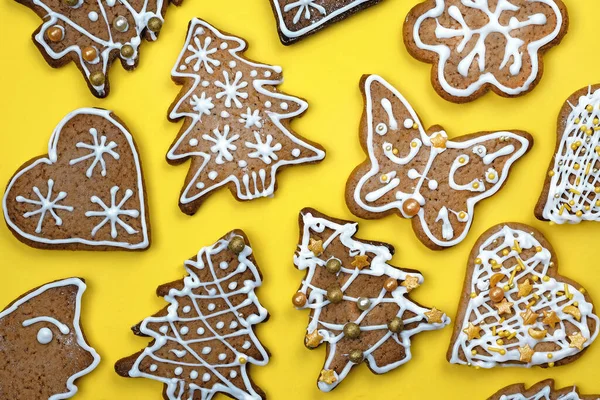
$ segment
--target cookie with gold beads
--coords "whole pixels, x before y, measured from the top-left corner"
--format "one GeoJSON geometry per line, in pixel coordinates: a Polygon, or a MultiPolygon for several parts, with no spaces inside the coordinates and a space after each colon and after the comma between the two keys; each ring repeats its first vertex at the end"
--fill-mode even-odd
{"type": "Polygon", "coordinates": [[[326,343],[327,351],[326,360],[318,378],[318,388],[325,392],[333,390],[355,366],[365,363],[374,374],[383,374],[411,360],[411,341],[413,336],[424,331],[441,329],[450,322],[449,318],[435,307],[431,309],[419,305],[408,297],[408,293],[423,284],[424,278],[418,271],[396,268],[387,263],[392,257],[394,250],[392,246],[382,243],[359,240],[354,237],[358,229],[356,223],[328,217],[313,209],[307,208],[302,210],[299,217],[300,235],[298,250],[294,257],[295,267],[307,273],[299,289],[292,298],[293,305],[298,309],[310,309],[309,321],[304,340],[305,347],[312,349],[326,343]],[[314,243],[320,243],[319,248],[314,247],[314,243]]]}
{"type": "Polygon", "coordinates": [[[487,399],[490,400],[524,400],[528,399],[547,400],[596,400],[600,398],[599,394],[591,395],[581,394],[578,388],[574,385],[559,389],[555,387],[555,383],[553,379],[547,379],[533,385],[529,388],[523,383],[510,385],[500,390],[487,399]]]}
{"type": "Polygon", "coordinates": [[[475,245],[468,260],[466,276],[447,358],[450,363],[485,368],[505,366],[531,367],[535,366],[548,367],[560,366],[575,361],[597,338],[600,326],[593,302],[587,292],[580,284],[558,274],[558,260],[553,248],[540,232],[524,224],[504,223],[491,228],[481,236],[475,245]]]}
{"type": "Polygon", "coordinates": [[[412,220],[412,227],[419,240],[431,249],[439,250],[457,245],[465,239],[473,222],[475,205],[482,200],[490,197],[499,191],[505,183],[512,165],[529,151],[533,144],[533,138],[528,133],[515,130],[476,133],[451,139],[441,126],[435,125],[426,130],[415,111],[399,91],[378,75],[364,75],[359,85],[365,99],[365,112],[362,119],[359,136],[363,148],[367,154],[367,159],[354,170],[348,180],[346,190],[346,201],[352,213],[361,218],[374,219],[393,214],[412,220]]]}

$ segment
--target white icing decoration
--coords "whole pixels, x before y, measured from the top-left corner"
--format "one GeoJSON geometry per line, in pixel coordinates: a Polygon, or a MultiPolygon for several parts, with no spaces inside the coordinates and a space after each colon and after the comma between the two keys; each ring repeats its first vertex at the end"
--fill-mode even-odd
{"type": "Polygon", "coordinates": [[[117,145],[114,141],[109,142],[107,146],[106,142],[107,138],[103,134],[101,137],[99,142],[98,139],[98,131],[94,128],[90,128],[89,132],[92,136],[93,143],[89,144],[81,142],[76,143],[76,147],[90,150],[90,153],[70,161],[68,165],[74,165],[92,158],[94,159],[86,172],[86,176],[91,179],[94,169],[99,162],[100,164],[102,177],[107,175],[106,163],[103,156],[106,154],[112,157],[116,160],[120,159],[119,154],[114,151],[117,145]]]}
{"type": "Polygon", "coordinates": [[[248,86],[247,82],[242,81],[242,71],[237,71],[234,78],[230,82],[229,71],[223,71],[224,81],[215,81],[214,85],[224,90],[217,93],[215,98],[220,99],[225,97],[224,103],[227,108],[231,107],[232,103],[233,102],[237,108],[242,108],[242,104],[239,99],[248,99],[248,93],[240,90],[248,86]]]}
{"type": "Polygon", "coordinates": [[[93,228],[91,235],[95,236],[97,233],[105,224],[110,223],[111,233],[111,237],[115,240],[118,236],[117,225],[121,226],[129,235],[137,233],[137,231],[121,219],[122,216],[133,218],[138,218],[141,213],[137,210],[133,210],[123,209],[125,203],[135,194],[131,189],[127,189],[122,199],[118,202],[116,197],[119,190],[119,186],[113,186],[110,191],[110,205],[105,204],[104,201],[97,196],[92,196],[90,200],[93,203],[99,205],[102,209],[102,211],[87,211],[85,214],[86,217],[100,217],[105,218],[93,228]]]}
{"type": "MultiPolygon", "coordinates": [[[[511,132],[495,132],[468,140],[460,141],[447,140],[444,147],[434,147],[431,140],[440,134],[446,141],[447,135],[443,130],[428,136],[412,107],[400,93],[384,79],[372,74],[365,81],[365,88],[367,119],[367,151],[371,165],[370,170],[360,178],[354,191],[353,199],[358,207],[371,213],[385,213],[391,210],[397,210],[405,216],[402,205],[406,199],[415,199],[421,204],[421,208],[415,218],[419,218],[423,230],[429,240],[439,247],[451,247],[461,242],[469,231],[472,222],[473,210],[476,203],[495,194],[505,182],[512,164],[525,154],[531,144],[526,138],[511,132]],[[443,153],[453,155],[454,161],[447,174],[451,190],[473,192],[472,197],[467,198],[463,218],[458,217],[459,213],[450,209],[446,211],[455,215],[457,220],[464,224],[459,234],[455,234],[451,240],[433,235],[425,217],[426,201],[421,192],[423,184],[429,180],[428,174],[434,167],[438,174],[445,168],[436,162],[438,156],[443,153]],[[381,147],[375,145],[375,141],[379,140],[374,134],[380,124],[374,120],[374,105],[371,89],[374,82],[389,90],[388,98],[394,97],[393,104],[399,101],[398,112],[409,115],[416,127],[415,131],[418,136],[409,143],[403,137],[406,131],[399,131],[394,138],[386,136],[392,143],[386,141],[381,147]],[[499,157],[506,157],[503,168],[499,172],[498,181],[492,185],[484,185],[484,169],[480,171],[481,177],[465,185],[458,183],[453,174],[470,163],[470,147],[479,155],[485,144],[500,141],[504,142],[510,140],[521,146],[517,149],[512,145],[506,145],[492,155],[484,155],[484,163],[490,164],[499,157]],[[375,177],[379,177],[384,171],[389,177],[389,172],[381,170],[379,158],[383,156],[396,165],[397,174],[386,182],[381,182],[383,186],[367,193],[362,193],[365,184],[375,177]],[[397,190],[402,180],[408,178],[415,179],[411,191],[397,190]],[[385,203],[372,204],[394,190],[393,200],[385,203]],[[393,144],[400,146],[398,155],[394,154],[393,144]],[[426,152],[427,156],[414,161],[422,152],[426,152]],[[426,165],[422,166],[421,159],[427,159],[426,165]],[[460,157],[464,158],[463,163],[459,162],[460,157]]],[[[436,184],[430,186],[428,181],[429,190],[437,190],[436,184]]],[[[441,210],[430,210],[437,217],[441,210]]],[[[446,228],[446,237],[450,233],[446,228]]]]}
{"type": "Polygon", "coordinates": [[[230,129],[229,125],[225,125],[222,134],[217,127],[213,131],[214,137],[207,134],[202,135],[202,138],[215,144],[209,150],[216,155],[215,162],[218,164],[223,164],[227,161],[232,161],[233,159],[231,152],[236,150],[237,146],[233,144],[240,137],[237,133],[229,137],[230,129]]]}
{"type": "Polygon", "coordinates": [[[256,140],[256,143],[249,142],[245,142],[245,146],[256,151],[248,154],[248,157],[253,158],[259,158],[266,164],[271,164],[272,161],[277,161],[278,159],[276,152],[281,150],[283,146],[279,143],[272,144],[273,140],[273,136],[267,135],[263,143],[260,136],[259,132],[254,132],[254,136],[256,140]]]}
{"type": "MultiPolygon", "coordinates": [[[[348,266],[342,266],[340,273],[347,275],[348,279],[343,279],[343,291],[362,275],[385,276],[399,280],[405,280],[409,275],[418,279],[421,285],[424,281],[423,275],[412,271],[408,272],[390,265],[388,261],[393,257],[388,246],[359,241],[353,238],[358,229],[356,223],[339,224],[303,211],[301,215],[301,242],[297,252],[294,256],[294,263],[299,270],[307,272],[299,291],[308,297],[307,303],[298,309],[307,309],[314,310],[307,328],[308,335],[316,330],[323,336],[322,341],[328,344],[328,356],[323,367],[324,370],[332,369],[332,363],[335,356],[337,343],[343,338],[343,323],[339,324],[320,320],[322,310],[330,304],[326,297],[327,291],[315,285],[312,280],[319,268],[324,268],[328,260],[317,257],[308,247],[313,233],[321,234],[326,231],[329,235],[324,237],[322,245],[325,250],[335,240],[339,240],[351,256],[370,254],[371,259],[369,268],[359,269],[348,266]]],[[[411,360],[411,337],[421,332],[440,329],[450,323],[450,319],[444,314],[441,323],[428,323],[425,312],[431,311],[416,304],[406,297],[407,291],[405,286],[400,285],[389,295],[383,287],[377,297],[370,299],[370,307],[359,314],[354,322],[360,325],[360,330],[383,330],[383,337],[363,352],[365,361],[374,373],[383,374],[411,360]],[[392,302],[399,307],[397,317],[403,318],[404,325],[416,323],[411,329],[404,329],[397,334],[391,333],[386,324],[378,325],[367,325],[363,322],[368,318],[368,313],[380,303],[392,302]],[[374,352],[388,340],[402,347],[405,357],[383,365],[375,361],[374,352]],[[408,318],[404,315],[405,310],[416,316],[408,318]]],[[[341,372],[335,371],[337,380],[331,384],[319,381],[318,386],[321,391],[328,392],[335,388],[347,375],[353,367],[357,365],[348,360],[341,372]]],[[[343,301],[357,303],[357,298],[344,294],[343,301]]]]}
{"type": "Polygon", "coordinates": [[[536,237],[528,232],[504,226],[497,232],[489,236],[479,248],[475,257],[481,260],[481,264],[475,264],[472,275],[468,279],[468,290],[476,296],[470,299],[464,311],[464,320],[458,321],[461,331],[452,347],[451,363],[472,365],[484,368],[490,368],[498,366],[523,366],[527,367],[555,362],[578,354],[581,350],[570,346],[570,341],[562,335],[556,334],[565,331],[566,321],[587,340],[582,346],[587,347],[597,338],[600,320],[593,312],[593,306],[578,289],[569,284],[560,282],[548,275],[551,265],[551,251],[543,247],[536,237]],[[525,296],[517,296],[519,289],[517,285],[505,292],[505,298],[513,304],[511,314],[503,314],[504,320],[500,323],[500,317],[490,298],[490,288],[483,290],[478,289],[478,281],[489,281],[492,275],[499,273],[506,277],[496,285],[500,287],[506,286],[514,270],[513,283],[524,281],[524,278],[531,278],[532,292],[525,296]],[[519,363],[520,357],[519,347],[529,346],[534,350],[536,343],[548,342],[556,346],[557,350],[545,352],[535,351],[530,363],[519,363]],[[515,332],[517,341],[500,346],[495,342],[499,337],[494,335],[493,326],[496,333],[500,331],[515,332]],[[561,321],[556,326],[555,330],[541,322],[542,311],[553,311],[561,321]],[[536,302],[529,308],[540,315],[532,325],[525,325],[521,314],[535,298],[536,302]],[[462,330],[467,328],[469,322],[480,327],[480,337],[469,341],[462,330]],[[580,322],[571,315],[563,311],[565,307],[576,304],[581,314],[580,322]],[[473,355],[471,351],[480,346],[486,349],[491,347],[504,349],[506,353],[492,352],[480,353],[473,355]],[[543,339],[535,339],[528,334],[530,327],[539,331],[547,329],[548,333],[543,339]],[[533,255],[525,260],[519,258],[515,243],[523,250],[535,249],[533,255]],[[595,321],[595,331],[591,333],[588,325],[589,318],[595,321]],[[490,263],[491,259],[503,267],[494,269],[490,263]],[[516,270],[518,266],[525,267],[520,271],[516,270]],[[506,255],[502,254],[505,249],[510,252],[506,255]],[[459,358],[459,351],[466,360],[459,358]],[[571,296],[566,295],[565,287],[571,296]],[[541,251],[537,251],[535,247],[540,247],[541,251]],[[540,296],[536,300],[534,295],[540,296]]]}
{"type": "Polygon", "coordinates": [[[203,45],[200,41],[200,38],[196,37],[193,39],[195,46],[188,41],[188,43],[186,47],[192,54],[185,59],[185,63],[189,64],[193,61],[194,63],[192,67],[195,72],[199,72],[202,66],[211,75],[214,71],[213,66],[217,67],[220,66],[220,61],[209,57],[213,54],[217,52],[217,48],[210,48],[211,41],[211,37],[206,37],[203,45]]]}
{"type": "Polygon", "coordinates": [[[67,196],[67,192],[59,192],[54,199],[52,199],[54,183],[53,179],[49,179],[47,183],[48,187],[47,195],[43,196],[38,187],[34,186],[33,190],[39,200],[29,199],[22,196],[16,196],[16,202],[23,203],[39,206],[39,208],[33,211],[26,212],[23,216],[25,218],[29,218],[36,215],[40,215],[35,231],[38,234],[42,232],[43,224],[46,214],[49,213],[54,219],[56,226],[62,226],[63,222],[61,218],[57,214],[55,210],[61,210],[69,212],[73,212],[74,208],[70,206],[62,205],[57,203],[62,202],[67,196]]]}
{"type": "MultiPolygon", "coordinates": [[[[86,284],[81,280],[77,278],[70,278],[46,284],[21,297],[0,313],[0,320],[8,316],[24,305],[28,307],[29,301],[36,298],[49,290],[59,288],[71,286],[77,286],[77,292],[75,300],[73,305],[74,309],[73,321],[69,321],[72,326],[72,330],[66,325],[52,317],[46,316],[34,317],[22,322],[24,329],[32,325],[40,323],[49,324],[53,324],[62,335],[72,335],[65,338],[61,337],[60,340],[68,347],[78,347],[89,354],[92,358],[92,362],[84,369],[70,376],[65,384],[67,388],[65,392],[52,394],[47,400],[56,400],[70,398],[78,391],[75,381],[81,377],[88,374],[96,368],[100,361],[100,358],[96,351],[86,343],[80,326],[81,304],[82,296],[86,289],[86,284]]],[[[42,345],[49,344],[55,333],[46,327],[42,327],[39,329],[31,329],[29,334],[36,335],[36,340],[42,345]]],[[[10,377],[10,366],[7,371],[10,377]]],[[[14,373],[23,373],[19,370],[14,373]]],[[[18,368],[18,363],[13,367],[18,368]]],[[[37,310],[33,310],[33,316],[37,310]]]]}
{"type": "Polygon", "coordinates": [[[202,119],[202,115],[211,115],[211,110],[215,107],[210,96],[208,99],[203,91],[200,97],[194,94],[190,100],[190,103],[195,111],[197,111],[199,115],[199,121],[203,120],[202,119]]]}
{"type": "MultiPolygon", "coordinates": [[[[550,386],[545,386],[535,394],[531,396],[527,397],[522,393],[518,393],[507,395],[502,395],[499,400],[552,400],[552,391],[550,386]]],[[[556,397],[556,400],[582,400],[577,393],[574,386],[572,392],[567,393],[556,397]]]]}
{"type": "Polygon", "coordinates": [[[94,22],[98,21],[98,19],[99,17],[97,12],[93,11],[91,11],[90,13],[89,11],[88,17],[90,21],[94,22]]]}
{"type": "Polygon", "coordinates": [[[292,150],[292,156],[297,158],[298,157],[300,156],[301,152],[301,150],[296,148],[292,150]]]}
{"type": "Polygon", "coordinates": [[[198,145],[199,143],[197,139],[193,138],[189,140],[189,145],[194,147],[198,145]]]}
{"type": "Polygon", "coordinates": [[[253,112],[249,106],[246,113],[242,113],[239,122],[244,123],[246,128],[253,128],[255,127],[260,129],[262,126],[260,114],[260,110],[254,110],[253,112]]]}
{"type": "MultiPolygon", "coordinates": [[[[267,319],[269,313],[260,305],[254,290],[262,284],[258,270],[251,260],[252,249],[247,245],[237,257],[237,262],[245,266],[244,271],[251,271],[252,278],[243,280],[243,287],[236,291],[228,293],[222,286],[226,281],[233,278],[238,271],[218,279],[214,260],[223,251],[228,252],[229,241],[237,236],[231,233],[213,245],[202,249],[197,253],[196,261],[186,260],[185,264],[188,275],[183,279],[184,287],[180,290],[172,288],[164,298],[170,304],[167,315],[147,318],[140,324],[140,332],[152,338],[155,342],[140,354],[128,374],[132,377],[143,377],[159,381],[165,384],[165,398],[172,400],[196,398],[198,396],[208,399],[213,397],[218,391],[239,399],[261,399],[260,395],[256,393],[248,375],[247,368],[250,365],[264,366],[269,362],[269,356],[253,332],[253,326],[267,319]],[[178,323],[182,322],[178,315],[180,300],[193,305],[196,315],[191,318],[187,316],[184,321],[201,321],[207,328],[207,337],[191,338],[171,337],[154,331],[151,327],[161,323],[167,323],[174,331],[178,323]],[[215,317],[222,314],[237,315],[239,329],[224,335],[219,334],[212,325],[215,317]],[[176,379],[166,376],[151,374],[139,369],[144,361],[149,359],[158,361],[175,369],[176,379]],[[179,347],[187,351],[189,360],[193,360],[193,364],[171,358],[167,360],[160,355],[169,340],[174,340],[179,347]],[[239,352],[226,339],[244,336],[251,340],[260,355],[258,359],[239,352]],[[208,362],[204,357],[212,352],[211,346],[205,346],[199,355],[196,351],[199,342],[212,342],[222,343],[228,351],[217,356],[219,362],[208,362]],[[200,302],[215,299],[226,304],[227,310],[205,314],[201,312],[200,302]],[[191,368],[201,368],[208,371],[202,375],[202,382],[215,381],[212,385],[202,387],[188,380],[186,376],[191,368]],[[234,377],[240,374],[242,386],[237,386],[223,372],[223,367],[237,371],[234,377]],[[200,279],[194,271],[209,268],[213,281],[208,282],[200,279]],[[239,310],[245,309],[252,305],[257,312],[249,315],[238,314],[239,310]],[[204,290],[207,286],[216,287],[215,292],[206,297],[204,290]],[[246,300],[233,302],[229,297],[244,295],[246,300]],[[225,362],[224,354],[233,354],[230,360],[225,362]],[[240,362],[240,357],[244,358],[246,362],[240,362]]],[[[192,381],[199,376],[195,369],[188,374],[192,381]]],[[[204,333],[203,328],[197,328],[200,335],[204,333]]]]}
{"type": "Polygon", "coordinates": [[[487,24],[475,29],[468,25],[458,7],[454,5],[448,6],[445,0],[435,0],[435,6],[419,16],[414,24],[413,36],[416,46],[420,49],[436,53],[438,60],[436,77],[444,91],[455,97],[468,97],[489,83],[508,95],[517,95],[528,90],[539,74],[539,51],[558,37],[564,22],[560,9],[554,0],[532,0],[527,3],[547,5],[556,17],[556,26],[554,30],[523,47],[525,41],[512,35],[518,35],[520,29],[527,27],[534,30],[543,29],[547,22],[545,14],[532,14],[522,21],[513,16],[509,19],[506,26],[499,21],[508,19],[502,14],[518,12],[521,8],[506,0],[498,0],[495,9],[491,11],[487,0],[464,0],[460,3],[465,7],[484,13],[487,18],[487,24]],[[531,73],[522,80],[522,85],[515,87],[509,87],[501,83],[493,72],[484,72],[487,52],[486,42],[497,43],[489,37],[496,35],[503,37],[499,43],[504,44],[504,54],[500,69],[505,74],[504,68],[508,65],[508,72],[513,76],[520,74],[523,69],[523,49],[527,54],[527,58],[531,64],[531,73]],[[465,88],[456,87],[446,80],[446,70],[455,64],[448,62],[453,52],[458,52],[463,57],[456,67],[458,72],[465,77],[472,71],[471,66],[477,62],[478,79],[465,88]],[[437,26],[434,32],[436,37],[443,40],[461,38],[454,50],[440,41],[435,44],[425,44],[420,37],[421,26],[429,19],[435,19],[437,26]],[[451,28],[442,26],[437,19],[446,12],[461,27],[451,28]],[[462,55],[467,46],[472,49],[469,53],[462,55]],[[473,40],[477,40],[474,45],[469,45],[473,40]]]}

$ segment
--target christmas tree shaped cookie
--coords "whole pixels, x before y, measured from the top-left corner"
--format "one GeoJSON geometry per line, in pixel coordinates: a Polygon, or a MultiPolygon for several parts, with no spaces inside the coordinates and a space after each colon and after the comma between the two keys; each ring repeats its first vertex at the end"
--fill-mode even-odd
{"type": "Polygon", "coordinates": [[[117,362],[115,369],[118,374],[125,377],[144,377],[162,382],[165,386],[163,397],[167,400],[190,399],[211,399],[219,391],[233,398],[246,400],[266,398],[264,392],[251,381],[248,366],[253,365],[265,366],[269,360],[269,354],[259,341],[254,332],[254,326],[267,320],[268,314],[256,297],[255,290],[262,282],[262,277],[252,254],[252,249],[244,233],[238,230],[228,233],[211,246],[201,249],[195,257],[185,263],[188,274],[184,279],[158,287],[157,294],[165,298],[169,305],[153,316],[147,318],[133,328],[134,334],[154,339],[150,345],[138,353],[117,362]]]}
{"type": "Polygon", "coordinates": [[[393,87],[381,77],[374,75],[367,75],[362,78],[360,85],[365,101],[366,110],[361,124],[360,141],[368,156],[367,160],[357,167],[348,180],[346,192],[346,201],[351,211],[358,217],[372,219],[395,213],[412,220],[412,226],[418,238],[427,246],[436,250],[453,246],[461,242],[468,233],[474,217],[474,207],[480,201],[497,193],[505,183],[512,165],[530,150],[534,140],[529,134],[519,131],[504,131],[475,133],[450,140],[442,127],[437,125],[425,129],[417,114],[405,98],[393,87]]]}
{"type": "Polygon", "coordinates": [[[100,358],[94,349],[88,345],[80,325],[82,295],[86,289],[86,284],[80,278],[70,278],[46,284],[23,295],[5,308],[0,314],[0,399],[25,400],[47,399],[54,400],[71,398],[78,390],[75,382],[81,377],[90,373],[100,363],[100,358]]]}
{"type": "Polygon", "coordinates": [[[555,383],[553,379],[548,379],[537,383],[527,390],[525,384],[516,384],[508,386],[500,390],[487,400],[598,400],[600,395],[584,395],[580,394],[578,388],[574,386],[558,389],[555,388],[555,383]]]}
{"type": "Polygon", "coordinates": [[[61,121],[50,138],[47,156],[33,158],[17,171],[8,184],[2,203],[6,223],[14,235],[22,242],[33,247],[45,249],[96,250],[144,250],[150,246],[150,229],[147,203],[140,158],[133,137],[120,119],[108,110],[86,108],[73,111],[61,121]]]}
{"type": "Polygon", "coordinates": [[[556,150],[549,167],[542,194],[535,209],[535,214],[538,219],[549,221],[559,224],[570,223],[578,223],[582,221],[600,221],[600,85],[595,85],[579,90],[569,97],[561,110],[558,118],[556,150]]]}
{"type": "Polygon", "coordinates": [[[167,156],[169,163],[177,165],[189,159],[191,164],[180,199],[180,207],[186,214],[194,214],[207,196],[220,187],[227,186],[239,201],[272,196],[276,188],[276,174],[279,169],[291,165],[316,162],[322,160],[325,154],[321,147],[302,138],[290,130],[291,120],[303,114],[308,106],[306,102],[278,91],[277,87],[283,81],[281,68],[257,63],[242,57],[247,45],[244,40],[221,32],[200,19],[192,19],[182,51],[172,72],[172,79],[183,87],[170,109],[169,118],[172,122],[184,119],[184,123],[167,156]]]}
{"type": "Polygon", "coordinates": [[[358,228],[356,223],[330,218],[312,209],[303,209],[299,218],[300,228],[299,248],[294,257],[294,263],[299,270],[307,272],[298,292],[293,297],[293,304],[299,309],[311,310],[304,344],[311,350],[323,343],[327,344],[327,357],[318,379],[318,388],[325,392],[332,390],[345,378],[353,367],[365,362],[373,373],[383,374],[411,360],[411,337],[423,331],[441,329],[450,322],[449,318],[440,310],[422,307],[408,298],[408,293],[422,285],[424,278],[418,271],[395,268],[388,263],[394,251],[391,246],[383,243],[362,241],[354,238],[358,228]]]}
{"type": "Polygon", "coordinates": [[[514,223],[499,224],[485,232],[475,245],[469,258],[465,282],[457,315],[455,327],[447,357],[451,363],[487,368],[499,366],[559,366],[575,361],[598,336],[599,320],[590,297],[582,286],[577,283],[559,275],[557,258],[551,246],[541,233],[526,225],[514,223]]]}
{"type": "Polygon", "coordinates": [[[109,94],[110,87],[108,77],[108,71],[113,61],[119,58],[124,69],[133,70],[138,65],[139,49],[142,39],[156,40],[163,23],[163,17],[170,0],[100,0],[96,1],[74,0],[16,0],[20,3],[32,9],[45,22],[33,33],[33,40],[50,66],[59,68],[73,61],[82,73],[92,93],[101,99],[109,94]]]}

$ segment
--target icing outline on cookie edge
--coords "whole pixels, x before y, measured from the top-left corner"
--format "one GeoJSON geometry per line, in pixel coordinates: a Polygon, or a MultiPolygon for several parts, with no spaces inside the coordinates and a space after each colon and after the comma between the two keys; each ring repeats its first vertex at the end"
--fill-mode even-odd
{"type": "Polygon", "coordinates": [[[122,248],[132,250],[148,248],[149,244],[148,229],[146,221],[145,196],[141,166],[138,153],[132,136],[124,126],[113,117],[111,111],[97,108],[82,108],[74,111],[65,116],[55,128],[50,138],[48,145],[48,155],[33,159],[36,160],[23,168],[18,170],[9,182],[5,191],[2,204],[5,220],[9,227],[20,236],[30,241],[50,245],[73,244],[83,244],[89,246],[106,246],[122,248]],[[57,147],[63,127],[72,119],[76,116],[85,114],[101,117],[105,119],[112,125],[119,130],[128,143],[131,150],[136,169],[137,189],[140,205],[139,216],[141,221],[143,241],[136,244],[130,244],[129,242],[113,241],[93,241],[86,239],[77,238],[59,239],[49,239],[42,236],[36,236],[22,231],[10,218],[7,209],[7,199],[15,182],[27,172],[33,169],[40,164],[53,165],[58,160],[57,147]]]}

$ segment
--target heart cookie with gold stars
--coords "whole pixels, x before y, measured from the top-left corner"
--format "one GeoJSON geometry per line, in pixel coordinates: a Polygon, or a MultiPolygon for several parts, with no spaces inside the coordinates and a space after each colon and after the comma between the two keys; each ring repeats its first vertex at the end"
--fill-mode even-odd
{"type": "Polygon", "coordinates": [[[447,358],[450,363],[486,368],[501,366],[533,366],[552,367],[566,364],[576,360],[598,336],[599,320],[590,297],[581,285],[558,274],[557,258],[550,244],[540,232],[524,224],[506,223],[495,226],[483,234],[473,248],[468,263],[466,277],[447,358]]]}

